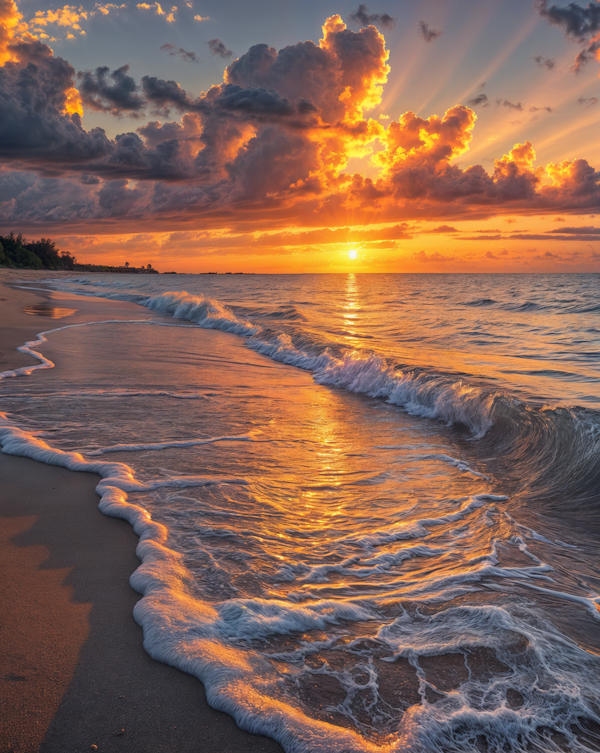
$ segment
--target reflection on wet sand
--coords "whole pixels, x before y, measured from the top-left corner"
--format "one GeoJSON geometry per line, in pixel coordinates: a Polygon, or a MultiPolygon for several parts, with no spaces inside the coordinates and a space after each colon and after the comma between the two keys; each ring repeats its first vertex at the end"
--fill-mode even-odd
{"type": "Polygon", "coordinates": [[[56,307],[45,303],[40,304],[35,304],[28,306],[23,309],[26,314],[48,317],[54,319],[59,319],[71,315],[77,311],[77,309],[56,307]]]}

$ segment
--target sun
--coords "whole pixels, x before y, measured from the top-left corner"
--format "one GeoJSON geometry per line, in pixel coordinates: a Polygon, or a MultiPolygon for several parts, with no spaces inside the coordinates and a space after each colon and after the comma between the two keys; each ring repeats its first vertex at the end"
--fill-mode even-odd
{"type": "Polygon", "coordinates": [[[350,260],[356,260],[357,256],[357,251],[353,249],[348,252],[348,256],[350,260]]]}

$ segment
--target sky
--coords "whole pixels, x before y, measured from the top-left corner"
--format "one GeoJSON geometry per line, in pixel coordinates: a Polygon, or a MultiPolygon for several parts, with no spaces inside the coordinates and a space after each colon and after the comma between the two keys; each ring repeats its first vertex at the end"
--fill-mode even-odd
{"type": "Polygon", "coordinates": [[[371,0],[368,5],[342,0],[189,0],[61,5],[28,0],[0,0],[0,234],[22,232],[27,238],[50,237],[82,263],[151,265],[163,272],[600,272],[600,2],[557,4],[543,0],[371,0]]]}

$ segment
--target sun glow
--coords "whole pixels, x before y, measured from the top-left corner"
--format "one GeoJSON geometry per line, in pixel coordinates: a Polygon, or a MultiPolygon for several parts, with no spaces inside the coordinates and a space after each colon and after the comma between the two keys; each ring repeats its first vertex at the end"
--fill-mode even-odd
{"type": "Polygon", "coordinates": [[[350,260],[356,260],[357,256],[357,251],[353,249],[348,252],[348,256],[350,260]]]}

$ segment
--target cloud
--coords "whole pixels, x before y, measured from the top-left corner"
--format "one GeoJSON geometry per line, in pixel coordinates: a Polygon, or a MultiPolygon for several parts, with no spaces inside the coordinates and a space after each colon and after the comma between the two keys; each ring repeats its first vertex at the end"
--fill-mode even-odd
{"type": "Polygon", "coordinates": [[[217,56],[225,59],[229,58],[233,56],[233,52],[227,48],[223,42],[220,39],[216,38],[208,41],[208,45],[210,53],[214,56],[217,56]]]}
{"type": "Polygon", "coordinates": [[[600,39],[594,39],[590,44],[577,55],[572,66],[572,71],[577,74],[581,73],[585,66],[595,57],[597,58],[600,51],[600,39]]]}
{"type": "Polygon", "coordinates": [[[349,17],[351,21],[358,24],[362,27],[365,27],[369,25],[380,25],[384,28],[389,29],[394,28],[397,20],[386,13],[382,14],[374,13],[370,15],[368,6],[364,4],[359,4],[357,11],[351,13],[349,17]]]}
{"type": "Polygon", "coordinates": [[[573,235],[550,235],[552,236],[541,234],[512,234],[509,239],[522,240],[531,240],[546,241],[550,240],[567,242],[582,241],[588,242],[594,240],[600,240],[600,235],[596,236],[587,234],[579,235],[571,234],[573,235]]]}
{"type": "MultiPolygon", "coordinates": [[[[255,45],[226,67],[223,81],[200,93],[185,90],[178,82],[146,75],[135,81],[126,65],[115,70],[103,66],[80,74],[81,97],[86,108],[119,115],[160,114],[133,131],[109,138],[101,128],[84,129],[81,117],[67,109],[76,78],[74,68],[37,40],[15,40],[15,32],[5,33],[8,59],[0,69],[0,197],[0,220],[22,218],[24,224],[58,222],[97,228],[110,218],[123,217],[123,226],[133,231],[198,225],[220,237],[241,234],[281,235],[280,243],[392,243],[419,233],[409,222],[419,218],[431,223],[429,233],[455,233],[455,222],[509,213],[596,214],[600,208],[600,173],[584,159],[538,165],[532,143],[519,143],[495,160],[490,171],[477,164],[463,167],[478,119],[472,108],[459,103],[440,114],[421,117],[410,111],[384,124],[370,115],[381,111],[382,91],[390,70],[385,39],[373,24],[352,32],[336,14],[325,21],[320,42],[303,41],[277,50],[265,44],[255,45]],[[370,161],[368,175],[354,170],[355,156],[370,161]],[[303,239],[290,227],[316,233],[303,239]],[[363,222],[378,227],[356,229],[363,222]],[[40,199],[46,190],[55,194],[40,199]]],[[[179,54],[181,47],[163,45],[164,52],[179,54]]],[[[250,248],[247,235],[238,248],[250,248]]],[[[562,233],[562,237],[579,238],[580,234],[562,233]]]]}
{"type": "Polygon", "coordinates": [[[125,65],[111,72],[107,66],[99,67],[94,71],[78,72],[79,90],[83,104],[93,110],[107,112],[117,116],[126,113],[136,118],[143,110],[146,102],[138,93],[139,89],[134,79],[128,75],[129,66],[125,65]]]}
{"type": "Polygon", "coordinates": [[[574,2],[569,3],[566,8],[561,8],[555,5],[549,6],[547,0],[537,0],[536,5],[540,15],[553,24],[563,29],[567,36],[580,41],[587,39],[600,31],[600,2],[593,0],[588,3],[587,7],[583,7],[574,2]]]}
{"type": "Polygon", "coordinates": [[[20,13],[14,0],[0,0],[0,66],[12,59],[13,55],[9,49],[9,46],[12,42],[22,23],[22,14],[20,13]]]}
{"type": "Polygon", "coordinates": [[[596,105],[599,101],[597,97],[580,97],[577,101],[579,105],[587,109],[588,108],[596,105]]]}
{"type": "Polygon", "coordinates": [[[552,24],[561,28],[567,38],[588,45],[577,56],[572,68],[575,73],[580,73],[588,62],[600,53],[600,2],[593,0],[585,7],[571,1],[566,7],[549,6],[547,0],[536,0],[536,6],[540,15],[552,24]]]}
{"type": "Polygon", "coordinates": [[[95,7],[95,11],[91,11],[91,15],[98,13],[105,16],[109,15],[111,10],[120,10],[126,8],[128,4],[123,4],[119,5],[111,3],[101,4],[96,2],[95,7]]]}
{"type": "Polygon", "coordinates": [[[496,106],[501,106],[518,111],[523,111],[524,108],[521,102],[513,103],[508,100],[499,98],[496,101],[496,106]]]}
{"type": "Polygon", "coordinates": [[[173,57],[179,56],[186,62],[199,63],[196,53],[191,51],[187,51],[181,47],[177,48],[176,45],[166,43],[159,48],[173,57]]]}
{"type": "Polygon", "coordinates": [[[592,226],[583,226],[581,227],[567,227],[554,230],[546,232],[550,233],[572,234],[581,235],[600,235],[600,229],[592,226]]]}
{"type": "Polygon", "coordinates": [[[481,92],[467,102],[470,107],[475,107],[480,106],[485,107],[489,107],[489,98],[485,93],[481,92]]]}
{"type": "Polygon", "coordinates": [[[442,225],[435,228],[427,230],[421,232],[425,233],[434,234],[441,234],[454,233],[458,232],[456,228],[448,225],[442,225]]]}
{"type": "Polygon", "coordinates": [[[195,21],[201,22],[210,20],[210,17],[206,16],[207,17],[203,17],[200,15],[195,15],[194,18],[195,21]]]}
{"type": "Polygon", "coordinates": [[[139,3],[135,6],[139,9],[146,10],[154,10],[157,15],[166,15],[161,5],[157,2],[151,4],[145,3],[139,3]]]}
{"type": "Polygon", "coordinates": [[[60,27],[65,27],[76,31],[81,34],[85,34],[80,24],[89,17],[88,12],[81,7],[66,5],[62,8],[54,10],[42,11],[37,11],[34,16],[29,22],[29,26],[35,31],[35,27],[43,28],[55,24],[60,27]]]}
{"type": "Polygon", "coordinates": [[[453,261],[455,257],[451,256],[445,256],[437,252],[428,253],[422,250],[412,256],[417,260],[424,262],[446,262],[453,261]]]}
{"type": "Polygon", "coordinates": [[[542,107],[536,106],[530,106],[529,109],[530,112],[534,112],[545,111],[549,113],[552,113],[552,108],[548,106],[540,106],[542,107]]]}
{"type": "Polygon", "coordinates": [[[536,63],[538,67],[545,68],[550,71],[554,69],[556,65],[556,60],[553,58],[545,58],[540,55],[533,57],[533,59],[536,63]]]}
{"type": "Polygon", "coordinates": [[[439,38],[443,34],[443,30],[435,30],[425,22],[421,20],[418,25],[419,33],[424,40],[429,43],[439,38]]]}

